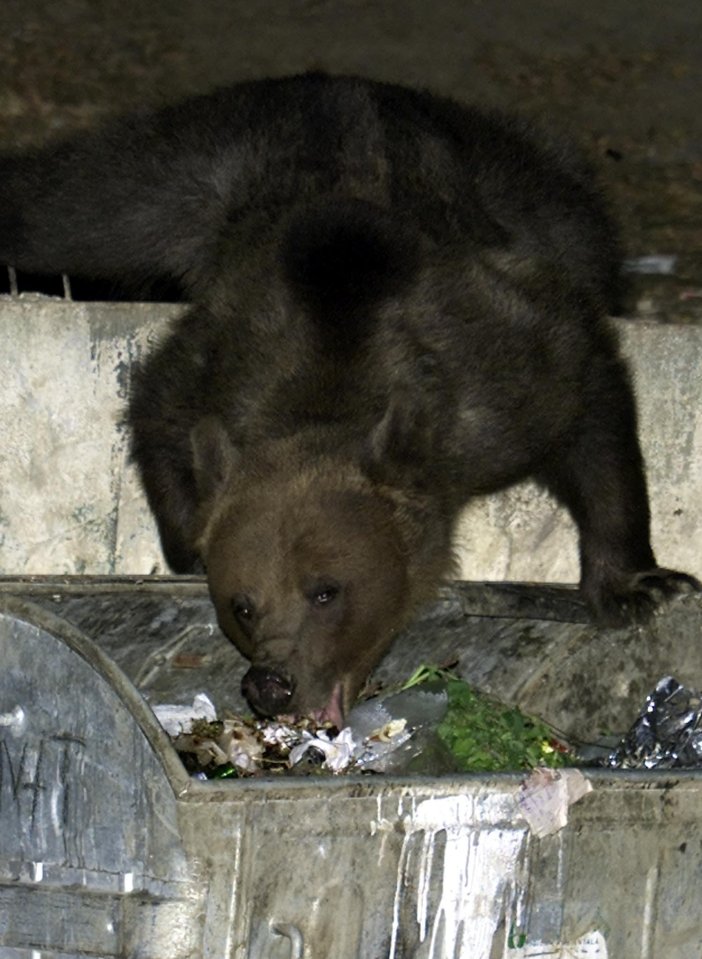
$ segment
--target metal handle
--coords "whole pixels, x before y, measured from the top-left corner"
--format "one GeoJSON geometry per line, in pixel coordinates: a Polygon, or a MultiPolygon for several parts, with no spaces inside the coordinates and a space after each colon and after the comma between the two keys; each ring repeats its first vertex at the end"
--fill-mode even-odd
{"type": "Polygon", "coordinates": [[[303,959],[304,947],[304,940],[301,932],[295,925],[286,923],[275,923],[272,927],[273,932],[288,939],[290,943],[290,952],[289,959],[303,959]]]}

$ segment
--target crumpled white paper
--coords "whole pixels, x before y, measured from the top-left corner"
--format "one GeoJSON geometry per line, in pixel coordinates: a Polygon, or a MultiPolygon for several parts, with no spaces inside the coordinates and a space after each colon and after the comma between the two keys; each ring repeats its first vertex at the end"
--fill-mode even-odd
{"type": "Polygon", "coordinates": [[[182,734],[187,734],[191,732],[194,725],[197,721],[215,722],[217,718],[215,707],[206,693],[200,693],[195,696],[192,705],[153,704],[152,708],[158,720],[168,735],[174,738],[182,734]]]}
{"type": "Polygon", "coordinates": [[[592,790],[592,785],[579,769],[555,769],[539,768],[534,770],[520,788],[518,796],[519,807],[531,830],[539,838],[558,831],[567,824],[569,806],[592,790]]]}

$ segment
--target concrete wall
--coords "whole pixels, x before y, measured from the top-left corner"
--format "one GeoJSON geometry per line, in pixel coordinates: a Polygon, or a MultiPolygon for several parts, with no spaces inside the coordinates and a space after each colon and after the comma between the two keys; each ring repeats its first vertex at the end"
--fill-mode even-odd
{"type": "Polygon", "coordinates": [[[30,296],[0,304],[0,421],[3,427],[0,448],[0,570],[4,573],[142,573],[165,570],[153,524],[144,502],[135,471],[127,463],[128,438],[120,420],[125,401],[130,364],[155,331],[166,324],[170,309],[136,304],[79,304],[30,296]]]}
{"type": "MultiPolygon", "coordinates": [[[[130,366],[138,354],[159,336],[180,307],[142,304],[79,304],[33,296],[0,299],[0,573],[108,574],[113,573],[145,574],[166,571],[153,524],[140,491],[135,471],[127,462],[128,438],[120,419],[125,401],[130,366]]],[[[656,550],[660,562],[702,574],[702,328],[623,323],[624,344],[633,366],[639,396],[641,437],[648,466],[656,550]]],[[[544,492],[524,483],[504,493],[475,501],[467,510],[457,534],[462,578],[575,582],[578,577],[576,537],[570,518],[544,492]]]]}

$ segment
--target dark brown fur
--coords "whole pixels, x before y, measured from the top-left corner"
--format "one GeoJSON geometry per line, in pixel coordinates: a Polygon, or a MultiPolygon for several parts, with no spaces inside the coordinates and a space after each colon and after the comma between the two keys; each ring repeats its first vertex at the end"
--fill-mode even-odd
{"type": "Polygon", "coordinates": [[[694,581],[657,566],[650,545],[648,503],[631,386],[605,315],[617,295],[619,259],[614,232],[586,168],[575,155],[513,121],[423,93],[357,79],[313,75],[239,86],[153,115],[146,114],[33,156],[0,160],[4,255],[24,269],[65,271],[141,284],[147,279],[179,283],[195,305],[144,363],[136,378],[129,413],[135,457],[170,566],[183,573],[204,562],[220,625],[253,664],[243,687],[254,708],[263,713],[313,713],[339,723],[365,677],[412,612],[451,570],[451,534],[458,512],[469,499],[532,475],[557,495],[579,524],[583,594],[601,622],[622,622],[648,613],[660,597],[694,581]]]}

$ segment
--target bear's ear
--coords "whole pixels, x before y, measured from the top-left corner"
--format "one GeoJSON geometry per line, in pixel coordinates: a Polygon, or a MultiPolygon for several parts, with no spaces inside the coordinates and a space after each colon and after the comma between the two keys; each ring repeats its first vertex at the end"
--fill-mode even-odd
{"type": "Polygon", "coordinates": [[[391,401],[388,406],[382,418],[372,430],[367,439],[365,453],[365,463],[367,468],[372,469],[388,459],[402,444],[402,428],[396,403],[391,401]]]}
{"type": "Polygon", "coordinates": [[[214,496],[225,486],[238,462],[238,454],[222,423],[217,417],[209,416],[201,419],[192,429],[190,434],[193,468],[198,497],[201,502],[214,496]]]}
{"type": "Polygon", "coordinates": [[[384,414],[368,434],[362,456],[362,470],[372,482],[413,490],[419,494],[427,485],[427,477],[433,477],[432,463],[437,449],[435,430],[429,417],[417,405],[405,391],[398,391],[390,399],[384,414]]]}
{"type": "Polygon", "coordinates": [[[363,470],[374,481],[384,482],[387,477],[392,475],[398,462],[404,459],[409,437],[409,428],[402,404],[392,397],[384,414],[371,431],[366,440],[363,458],[363,470]]]}

